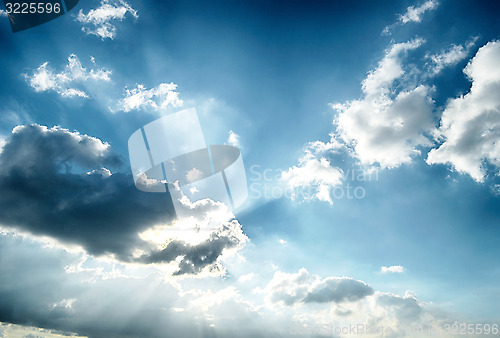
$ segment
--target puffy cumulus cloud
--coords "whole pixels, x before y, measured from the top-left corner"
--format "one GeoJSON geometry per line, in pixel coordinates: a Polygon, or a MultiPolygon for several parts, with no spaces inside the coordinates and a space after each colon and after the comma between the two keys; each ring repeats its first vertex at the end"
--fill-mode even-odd
{"type": "Polygon", "coordinates": [[[383,266],[380,268],[380,272],[383,273],[402,273],[406,270],[405,269],[403,266],[399,265],[394,265],[396,266],[383,266]]]}
{"type": "Polygon", "coordinates": [[[432,145],[424,134],[433,128],[432,112],[433,108],[433,102],[431,98],[432,88],[424,85],[408,88],[402,61],[404,54],[421,46],[423,40],[418,39],[411,41],[392,45],[378,65],[376,69],[370,72],[362,84],[363,98],[341,104],[333,104],[332,107],[338,111],[335,121],[337,137],[354,151],[354,156],[358,158],[363,165],[373,165],[377,163],[382,167],[392,168],[411,161],[413,156],[420,154],[418,147],[432,145]]]}
{"type": "Polygon", "coordinates": [[[124,262],[145,264],[156,263],[169,263],[173,274],[195,274],[208,270],[220,274],[225,272],[220,263],[221,257],[236,253],[248,239],[242,232],[241,226],[223,204],[208,200],[191,203],[183,199],[187,216],[173,221],[173,210],[168,209],[169,197],[165,194],[144,193],[135,188],[131,175],[112,171],[106,168],[121,168],[123,160],[111,150],[110,145],[96,138],[58,127],[49,128],[35,124],[16,127],[7,139],[0,156],[0,224],[12,228],[20,229],[39,236],[49,236],[61,242],[80,246],[94,256],[107,255],[124,262]]]}
{"type": "Polygon", "coordinates": [[[447,337],[454,337],[444,331],[444,324],[453,324],[453,320],[444,312],[427,303],[418,300],[412,292],[408,292],[403,296],[388,293],[376,292],[360,301],[338,304],[320,307],[309,304],[301,305],[301,307],[294,307],[293,321],[289,329],[291,333],[312,336],[324,336],[347,337],[351,335],[361,335],[372,338],[384,336],[391,337],[410,337],[414,338],[447,337]],[[428,331],[430,326],[433,331],[428,331]]]}
{"type": "Polygon", "coordinates": [[[373,289],[368,285],[361,281],[346,277],[331,277],[321,278],[316,275],[311,275],[304,267],[296,273],[284,273],[279,271],[275,273],[272,279],[263,290],[267,297],[268,301],[275,303],[280,302],[286,305],[292,305],[296,303],[326,303],[333,302],[337,303],[358,301],[374,293],[373,289]]]}
{"type": "Polygon", "coordinates": [[[298,197],[304,199],[313,199],[313,198],[333,204],[331,196],[331,189],[342,184],[342,178],[343,174],[341,169],[333,166],[327,158],[325,154],[329,152],[334,152],[343,147],[333,139],[329,142],[316,141],[308,144],[304,153],[299,159],[298,165],[290,167],[287,171],[282,172],[281,176],[281,180],[287,184],[293,191],[290,197],[295,200],[298,197]]]}
{"type": "Polygon", "coordinates": [[[395,317],[400,323],[409,324],[418,321],[423,311],[422,307],[419,303],[414,293],[410,291],[407,291],[404,297],[399,296],[388,293],[379,293],[376,299],[377,305],[380,305],[385,311],[384,315],[387,317],[395,317]]]}
{"type": "Polygon", "coordinates": [[[116,36],[116,27],[114,23],[116,21],[123,21],[128,13],[133,17],[137,19],[138,17],[137,11],[132,8],[128,3],[122,0],[102,0],[99,7],[91,10],[86,15],[81,9],[79,12],[75,20],[82,24],[82,31],[88,34],[98,36],[103,40],[107,38],[112,39],[116,36]]]}
{"type": "Polygon", "coordinates": [[[435,75],[442,71],[444,68],[456,65],[456,64],[465,59],[469,55],[470,51],[474,46],[478,38],[476,37],[464,45],[453,45],[447,49],[440,52],[436,54],[427,54],[426,58],[430,59],[430,64],[428,65],[430,74],[435,75]]]}
{"type": "Polygon", "coordinates": [[[254,295],[262,294],[267,308],[274,309],[274,313],[280,313],[291,319],[289,323],[289,333],[300,334],[311,336],[346,336],[350,334],[361,334],[367,337],[380,337],[383,329],[383,335],[394,337],[433,337],[439,332],[441,337],[452,337],[438,330],[446,323],[453,323],[452,317],[432,304],[419,300],[413,291],[407,291],[403,296],[395,294],[373,290],[370,286],[361,281],[346,277],[329,277],[323,278],[310,274],[303,268],[296,273],[285,273],[278,270],[265,288],[255,288],[254,295]],[[432,332],[420,330],[430,325],[434,328],[432,332]],[[342,332],[342,327],[348,327],[347,332],[342,332]],[[353,326],[359,331],[350,331],[353,326]]]}
{"type": "Polygon", "coordinates": [[[137,85],[137,88],[131,89],[126,89],[125,97],[118,101],[116,110],[126,112],[133,110],[146,109],[150,108],[154,110],[164,109],[168,107],[169,105],[173,107],[179,107],[183,105],[183,101],[179,97],[179,93],[176,91],[177,85],[173,83],[161,83],[157,86],[148,90],[142,85],[137,85]]]}
{"type": "Polygon", "coordinates": [[[498,94],[500,90],[500,41],[492,41],[483,46],[465,68],[464,73],[471,79],[472,83],[470,91],[464,95],[449,101],[442,115],[440,126],[435,132],[436,138],[443,142],[437,148],[430,151],[427,158],[427,164],[449,164],[459,172],[469,174],[475,181],[482,182],[486,174],[486,165],[491,165],[497,175],[500,164],[500,98],[498,94]]]}
{"type": "Polygon", "coordinates": [[[240,145],[239,135],[234,132],[231,130],[230,129],[229,134],[227,141],[228,144],[237,147],[241,146],[240,145]]]}
{"type": "MultiPolygon", "coordinates": [[[[68,63],[63,71],[58,73],[53,71],[49,66],[48,62],[43,63],[30,75],[24,75],[29,85],[37,92],[53,91],[64,97],[77,97],[88,98],[87,93],[80,88],[88,81],[101,81],[110,82],[111,71],[97,68],[92,68],[89,70],[83,67],[79,59],[75,54],[71,54],[68,59],[68,63]]],[[[92,63],[95,64],[92,57],[92,63]]]]}

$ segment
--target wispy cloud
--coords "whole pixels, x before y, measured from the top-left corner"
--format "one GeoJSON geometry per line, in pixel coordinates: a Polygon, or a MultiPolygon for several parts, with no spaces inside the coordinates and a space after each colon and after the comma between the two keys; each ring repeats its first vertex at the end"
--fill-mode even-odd
{"type": "Polygon", "coordinates": [[[37,92],[53,91],[64,97],[77,97],[88,98],[87,92],[77,87],[88,81],[101,81],[110,82],[111,71],[97,68],[92,68],[89,70],[83,67],[79,59],[75,54],[71,54],[68,59],[68,63],[63,71],[58,73],[53,71],[49,66],[48,62],[43,63],[30,75],[24,74],[29,85],[37,92]]]}
{"type": "Polygon", "coordinates": [[[427,54],[426,58],[430,59],[429,69],[430,75],[435,75],[441,72],[444,68],[456,65],[458,63],[468,57],[470,51],[475,44],[478,38],[476,37],[464,45],[453,45],[447,49],[440,52],[436,54],[427,54]]]}
{"type": "MultiPolygon", "coordinates": [[[[183,101],[179,98],[179,94],[177,91],[177,85],[173,83],[161,83],[157,86],[148,90],[145,86],[140,84],[135,88],[125,90],[125,97],[118,101],[116,110],[126,112],[133,110],[147,109],[148,108],[155,110],[166,109],[169,105],[175,107],[179,107],[183,105],[183,101]]],[[[111,110],[115,112],[115,109],[111,110]]]]}
{"type": "Polygon", "coordinates": [[[403,25],[412,22],[421,22],[423,14],[429,11],[434,10],[438,7],[439,3],[435,0],[429,0],[418,6],[409,6],[404,14],[400,14],[397,21],[393,24],[388,26],[383,30],[382,34],[390,34],[391,29],[398,25],[403,25]]]}
{"type": "Polygon", "coordinates": [[[438,2],[434,0],[428,0],[421,5],[419,6],[409,6],[407,9],[406,13],[400,15],[398,21],[404,24],[405,24],[409,22],[420,22],[423,14],[428,11],[435,10],[438,6],[438,2]]]}
{"type": "Polygon", "coordinates": [[[242,275],[238,278],[238,282],[243,283],[250,281],[256,278],[256,274],[254,273],[249,273],[247,274],[242,275]]]}
{"type": "Polygon", "coordinates": [[[122,0],[101,0],[100,7],[90,10],[86,15],[81,9],[79,12],[75,20],[79,22],[83,25],[82,30],[87,34],[99,36],[103,40],[107,38],[112,39],[116,36],[116,27],[114,23],[116,21],[123,21],[128,13],[135,18],[138,18],[137,11],[132,8],[129,4],[122,0]]]}
{"type": "Polygon", "coordinates": [[[380,268],[380,272],[385,274],[386,273],[402,273],[406,270],[405,269],[403,266],[399,265],[394,265],[396,266],[383,266],[380,268]]]}
{"type": "Polygon", "coordinates": [[[0,155],[3,150],[4,145],[5,147],[6,141],[0,134],[0,155]]]}

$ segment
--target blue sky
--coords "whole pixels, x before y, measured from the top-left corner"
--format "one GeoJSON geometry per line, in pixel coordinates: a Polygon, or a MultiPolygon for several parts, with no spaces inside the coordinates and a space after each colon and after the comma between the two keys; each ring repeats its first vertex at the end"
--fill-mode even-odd
{"type": "Polygon", "coordinates": [[[444,331],[454,323],[500,325],[500,245],[500,95],[500,7],[490,1],[286,1],[175,1],[94,0],[82,2],[65,15],[37,27],[12,34],[6,12],[0,12],[0,165],[0,337],[36,335],[59,337],[63,331],[90,337],[216,337],[289,337],[301,329],[305,336],[339,336],[333,328],[361,324],[373,328],[366,336],[382,337],[377,328],[384,326],[411,337],[408,328],[431,326],[444,331]],[[231,144],[241,149],[250,194],[242,207],[232,212],[213,201],[192,205],[194,219],[174,221],[163,194],[141,193],[135,188],[129,162],[128,139],[137,129],[158,118],[195,107],[207,144],[231,144]],[[191,228],[197,224],[213,226],[202,240],[191,228]],[[192,231],[168,238],[168,229],[185,226],[192,231]]]}

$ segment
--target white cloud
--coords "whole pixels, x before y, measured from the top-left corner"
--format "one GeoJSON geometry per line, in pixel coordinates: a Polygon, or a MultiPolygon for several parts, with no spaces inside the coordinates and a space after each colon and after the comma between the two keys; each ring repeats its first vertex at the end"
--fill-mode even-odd
{"type": "Polygon", "coordinates": [[[382,33],[384,35],[388,35],[391,33],[391,29],[398,25],[402,25],[406,24],[410,22],[421,22],[422,17],[425,12],[429,11],[434,10],[438,7],[439,3],[435,0],[428,0],[419,6],[409,6],[404,14],[399,15],[397,22],[391,25],[385,27],[382,33]]]}
{"type": "MultiPolygon", "coordinates": [[[[420,334],[419,338],[436,336],[437,328],[446,322],[454,322],[429,304],[417,299],[413,292],[408,291],[403,296],[375,291],[365,283],[348,277],[319,277],[301,269],[296,273],[276,272],[272,278],[260,278],[259,274],[249,273],[233,278],[175,278],[166,275],[161,265],[118,264],[104,259],[91,258],[80,251],[70,251],[51,245],[34,236],[10,233],[0,230],[3,263],[0,267],[0,293],[9,295],[2,301],[4,320],[9,320],[14,310],[24,314],[24,318],[32,325],[45,327],[46,329],[19,327],[16,333],[31,330],[50,337],[48,330],[74,331],[93,337],[141,337],[164,336],[166,332],[175,337],[196,337],[202,331],[218,337],[257,337],[261,336],[290,337],[290,328],[315,327],[324,323],[343,325],[355,323],[367,324],[371,329],[380,329],[381,325],[397,330],[433,324],[436,329],[433,335],[420,334]],[[264,286],[252,292],[252,286],[264,286]]],[[[380,333],[372,331],[366,337],[379,337],[380,333]]]]}
{"type": "Polygon", "coordinates": [[[129,4],[122,0],[101,0],[100,7],[91,10],[85,15],[82,10],[80,10],[75,20],[79,22],[83,25],[82,29],[85,33],[98,36],[103,40],[107,38],[112,39],[116,36],[116,26],[111,22],[116,21],[123,21],[127,13],[130,13],[134,18],[138,18],[137,11],[132,8],[129,4]]]}
{"type": "MultiPolygon", "coordinates": [[[[79,133],[78,131],[73,131],[57,126],[50,128],[46,126],[35,124],[29,125],[20,125],[13,128],[11,136],[9,140],[9,145],[13,144],[13,137],[31,138],[31,140],[37,140],[41,142],[51,143],[52,142],[35,138],[41,136],[49,140],[53,139],[57,139],[57,144],[61,149],[61,154],[51,154],[49,153],[43,154],[40,149],[32,149],[25,147],[22,152],[16,152],[16,157],[9,157],[10,162],[9,165],[19,165],[24,161],[28,166],[29,160],[33,160],[37,155],[42,156],[48,161],[49,156],[69,156],[70,153],[72,158],[81,165],[88,163],[95,163],[109,155],[111,152],[111,147],[109,143],[103,141],[98,138],[79,133]]],[[[3,168],[7,167],[7,164],[3,163],[3,168]]]]}
{"type": "Polygon", "coordinates": [[[91,171],[87,172],[87,175],[100,175],[105,178],[111,177],[112,173],[109,169],[102,167],[104,168],[96,169],[95,169],[91,171]]]}
{"type": "Polygon", "coordinates": [[[6,141],[1,135],[0,137],[0,154],[3,150],[4,145],[5,147],[6,141]]]}
{"type": "Polygon", "coordinates": [[[282,245],[286,245],[287,243],[287,241],[283,239],[279,239],[279,243],[282,245]]]}
{"type": "Polygon", "coordinates": [[[11,337],[34,338],[41,338],[39,337],[48,338],[61,338],[74,337],[87,338],[74,333],[68,332],[59,332],[56,330],[52,330],[35,327],[18,325],[9,323],[4,323],[0,322],[0,337],[11,337]]]}
{"type": "Polygon", "coordinates": [[[198,180],[203,177],[203,172],[196,168],[192,168],[194,169],[189,170],[186,175],[186,180],[187,178],[188,182],[194,182],[198,180]]]}
{"type": "Polygon", "coordinates": [[[281,174],[281,178],[292,190],[291,198],[295,199],[298,197],[302,199],[315,199],[333,204],[331,196],[331,189],[338,185],[342,185],[342,172],[339,168],[332,166],[329,160],[321,154],[318,148],[327,149],[328,144],[317,141],[310,144],[301,158],[299,158],[299,162],[297,166],[293,166],[281,174]]]}
{"type": "Polygon", "coordinates": [[[54,91],[64,97],[78,97],[87,98],[88,96],[84,90],[72,87],[76,85],[81,86],[88,81],[102,81],[109,82],[110,80],[111,71],[97,68],[92,68],[89,70],[83,67],[79,59],[75,54],[71,54],[68,58],[68,64],[63,71],[58,73],[53,71],[49,66],[48,62],[46,62],[41,65],[30,75],[24,74],[30,86],[37,92],[54,91]]]}
{"type": "Polygon", "coordinates": [[[500,41],[493,41],[480,48],[477,53],[464,70],[464,72],[472,82],[472,87],[467,94],[449,101],[442,115],[439,129],[435,130],[435,135],[438,140],[443,140],[442,144],[428,153],[427,164],[450,164],[459,172],[469,174],[475,181],[482,182],[486,174],[485,163],[492,165],[497,174],[500,167],[500,94],[500,41]]]}
{"type": "Polygon", "coordinates": [[[231,130],[230,129],[228,138],[227,143],[235,147],[239,147],[240,143],[239,142],[239,135],[234,132],[231,130]]]}
{"type": "MultiPolygon", "coordinates": [[[[31,236],[22,236],[1,232],[2,256],[7,262],[0,266],[0,293],[10,295],[1,303],[5,320],[16,320],[10,315],[13,309],[20,309],[30,324],[58,330],[83,332],[89,336],[109,337],[118,335],[124,337],[164,336],[166,332],[176,337],[195,336],[201,331],[206,331],[211,323],[222,324],[218,332],[224,337],[235,336],[224,331],[232,328],[227,324],[249,317],[253,312],[249,305],[241,299],[238,290],[224,283],[222,278],[215,283],[214,290],[205,286],[207,280],[167,278],[162,268],[157,266],[123,265],[88,257],[81,253],[73,253],[57,247],[48,247],[41,241],[37,241],[31,236]],[[32,269],[25,268],[33,263],[32,269]],[[231,321],[227,320],[227,315],[231,316],[231,321]],[[229,315],[224,311],[230,309],[229,315]],[[117,327],[124,329],[118,332],[117,327]]],[[[49,332],[40,330],[39,335],[53,337],[49,332]]],[[[22,331],[29,332],[23,327],[16,331],[22,331]]],[[[249,328],[242,320],[242,327],[249,328]]]]}
{"type": "Polygon", "coordinates": [[[406,270],[405,269],[403,266],[399,265],[394,265],[396,266],[383,266],[380,268],[380,272],[383,273],[402,273],[406,270]]]}
{"type": "Polygon", "coordinates": [[[256,279],[256,274],[252,273],[248,273],[243,275],[238,278],[238,282],[243,283],[253,280],[255,277],[256,279]]]}
{"type": "Polygon", "coordinates": [[[126,112],[133,110],[145,109],[150,108],[154,110],[166,109],[169,105],[173,107],[179,107],[183,105],[183,101],[179,97],[179,93],[176,91],[177,85],[173,83],[160,83],[157,87],[147,90],[144,85],[137,85],[137,88],[131,89],[132,90],[126,89],[125,97],[118,102],[118,110],[126,112]]]}
{"type": "Polygon", "coordinates": [[[469,55],[470,51],[477,41],[477,37],[476,37],[464,45],[453,45],[449,48],[437,54],[432,55],[428,54],[425,57],[430,59],[431,63],[429,66],[431,75],[437,74],[447,67],[456,65],[456,64],[464,59],[469,55]]]}
{"type": "Polygon", "coordinates": [[[179,200],[181,205],[176,209],[177,217],[173,222],[155,225],[140,233],[139,238],[149,245],[149,251],[141,253],[135,260],[140,263],[163,263],[169,265],[168,270],[175,275],[190,274],[199,276],[212,275],[219,276],[225,274],[225,267],[220,263],[223,259],[233,256],[246,245],[249,239],[243,232],[241,224],[235,219],[233,214],[224,203],[218,202],[208,199],[203,199],[192,203],[176,184],[174,189],[170,190],[171,198],[179,200]]]}
{"type": "Polygon", "coordinates": [[[6,11],[5,10],[1,10],[0,8],[0,17],[4,17],[3,16],[7,17],[8,16],[6,11]]]}
{"type": "Polygon", "coordinates": [[[412,41],[392,45],[376,69],[370,72],[362,83],[363,98],[341,104],[335,104],[331,106],[339,112],[334,123],[337,127],[336,136],[354,151],[354,156],[358,158],[363,165],[372,165],[377,163],[382,167],[396,167],[402,164],[411,162],[413,156],[420,154],[418,146],[427,146],[432,144],[423,134],[433,127],[432,114],[433,102],[430,96],[433,88],[423,85],[408,88],[405,77],[406,73],[402,65],[403,54],[420,47],[424,40],[417,39],[412,41]]]}
{"type": "Polygon", "coordinates": [[[333,302],[337,303],[357,301],[369,295],[373,294],[373,289],[368,285],[361,281],[346,277],[331,277],[321,278],[316,275],[311,275],[305,268],[301,268],[297,273],[286,273],[278,271],[274,275],[272,279],[262,291],[266,295],[266,299],[272,303],[281,303],[288,306],[298,303],[326,303],[333,302]]]}
{"type": "Polygon", "coordinates": [[[428,0],[421,5],[417,7],[415,6],[409,6],[407,9],[406,13],[399,16],[399,21],[403,24],[405,24],[409,22],[420,22],[423,14],[428,11],[436,9],[439,4],[437,1],[433,0],[428,0]]]}

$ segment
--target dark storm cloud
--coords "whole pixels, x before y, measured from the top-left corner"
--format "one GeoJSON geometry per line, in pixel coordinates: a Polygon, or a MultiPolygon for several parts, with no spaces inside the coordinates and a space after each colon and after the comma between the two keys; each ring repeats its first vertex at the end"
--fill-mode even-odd
{"type": "MultiPolygon", "coordinates": [[[[172,212],[168,210],[168,195],[141,192],[135,188],[131,175],[117,172],[109,176],[103,168],[127,168],[123,159],[113,153],[110,146],[98,139],[57,127],[49,128],[35,124],[16,127],[0,154],[0,224],[25,230],[34,234],[50,236],[64,242],[80,244],[91,254],[99,255],[109,253],[124,261],[131,261],[131,251],[138,248],[147,249],[146,242],[142,241],[137,234],[154,225],[172,220],[172,212]]],[[[165,249],[142,258],[143,263],[170,262],[180,256],[184,256],[177,274],[198,272],[204,267],[215,262],[224,249],[236,246],[240,240],[215,232],[206,242],[193,246],[174,239],[165,249]]]]}
{"type": "Polygon", "coordinates": [[[39,235],[48,235],[65,242],[80,244],[91,253],[96,255],[111,253],[123,258],[129,254],[130,247],[137,245],[137,232],[156,222],[168,220],[170,216],[165,207],[166,203],[164,196],[141,193],[133,186],[131,176],[117,172],[109,177],[99,174],[86,174],[90,170],[106,167],[117,168],[125,162],[111,151],[110,146],[98,139],[56,127],[50,129],[35,124],[16,127],[0,154],[0,224],[17,227],[39,235]]]}

